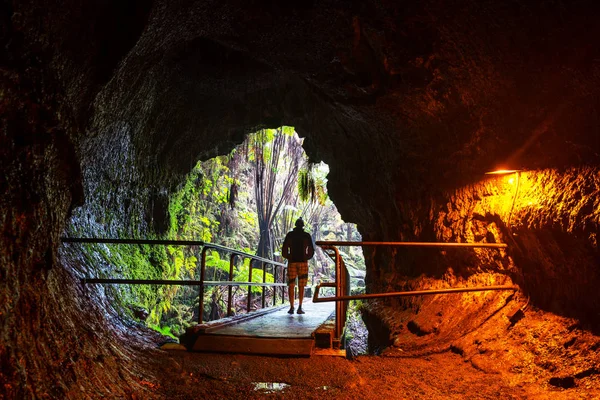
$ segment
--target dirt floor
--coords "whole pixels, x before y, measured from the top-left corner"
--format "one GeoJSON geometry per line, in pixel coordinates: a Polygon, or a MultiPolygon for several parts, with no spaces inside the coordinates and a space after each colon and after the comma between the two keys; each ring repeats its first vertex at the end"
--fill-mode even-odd
{"type": "MultiPolygon", "coordinates": [[[[537,368],[515,368],[510,357],[503,357],[493,351],[483,364],[479,358],[451,351],[451,346],[428,346],[417,351],[395,346],[388,347],[381,355],[366,355],[367,332],[362,320],[353,314],[346,325],[351,336],[347,344],[352,350],[353,359],[327,356],[297,357],[274,357],[233,354],[195,353],[178,350],[163,350],[156,347],[146,347],[138,350],[143,370],[153,372],[154,378],[139,380],[141,390],[130,397],[137,399],[152,397],[170,399],[261,399],[268,398],[291,399],[564,399],[600,399],[600,373],[575,374],[574,387],[566,389],[550,384],[550,378],[556,374],[537,368]]],[[[504,338],[500,342],[509,353],[524,351],[504,338]]],[[[522,328],[535,333],[536,313],[529,313],[529,325],[523,324],[522,328]]],[[[539,356],[546,360],[542,350],[535,348],[539,356]]],[[[553,347],[565,350],[563,345],[553,347]]],[[[156,344],[160,338],[153,336],[156,344]]],[[[583,335],[578,338],[583,344],[583,335]]]]}
{"type": "Polygon", "coordinates": [[[149,368],[156,370],[156,380],[139,382],[156,395],[170,399],[255,399],[272,398],[295,399],[526,399],[583,399],[600,398],[600,390],[587,388],[584,380],[577,387],[569,389],[558,389],[546,384],[528,381],[520,377],[486,373],[476,369],[459,355],[449,352],[418,358],[404,358],[384,356],[360,356],[351,361],[341,357],[314,356],[309,358],[287,358],[239,355],[196,353],[182,351],[148,350],[149,368]]]}

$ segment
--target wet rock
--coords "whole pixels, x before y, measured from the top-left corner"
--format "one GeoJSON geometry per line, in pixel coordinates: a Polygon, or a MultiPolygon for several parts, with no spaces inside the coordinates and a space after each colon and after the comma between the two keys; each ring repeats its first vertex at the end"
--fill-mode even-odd
{"type": "Polygon", "coordinates": [[[568,376],[566,377],[554,377],[549,380],[549,384],[553,386],[562,388],[567,389],[572,388],[576,386],[575,379],[573,376],[568,376]]]}
{"type": "Polygon", "coordinates": [[[347,343],[347,347],[346,347],[348,358],[351,359],[356,356],[361,355],[368,354],[368,331],[363,321],[359,318],[353,315],[350,318],[345,328],[351,333],[351,339],[347,343]]]}

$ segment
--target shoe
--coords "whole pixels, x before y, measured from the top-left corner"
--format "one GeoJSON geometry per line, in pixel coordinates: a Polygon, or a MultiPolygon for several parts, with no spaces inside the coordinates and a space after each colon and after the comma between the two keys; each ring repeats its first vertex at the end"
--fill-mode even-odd
{"type": "Polygon", "coordinates": [[[288,314],[293,314],[294,312],[294,307],[290,307],[289,311],[288,309],[288,314]]]}
{"type": "Polygon", "coordinates": [[[302,307],[299,307],[297,310],[297,314],[305,314],[305,313],[302,309],[302,307]]]}

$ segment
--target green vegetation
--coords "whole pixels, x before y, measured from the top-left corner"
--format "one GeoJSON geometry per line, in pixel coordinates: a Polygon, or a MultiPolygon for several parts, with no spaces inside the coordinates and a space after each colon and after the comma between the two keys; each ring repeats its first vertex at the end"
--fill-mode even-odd
{"type": "MultiPolygon", "coordinates": [[[[302,148],[302,141],[290,126],[277,129],[267,129],[248,135],[247,140],[228,155],[197,163],[177,190],[171,194],[168,210],[170,221],[167,235],[168,239],[197,240],[215,243],[272,259],[279,259],[279,252],[284,236],[293,226],[295,220],[302,215],[309,231],[315,240],[361,240],[355,227],[342,221],[326,190],[328,167],[323,164],[310,164],[302,148]]],[[[104,275],[140,279],[175,279],[198,280],[200,272],[201,248],[189,246],[91,245],[88,251],[97,252],[106,266],[104,275]]],[[[163,334],[175,337],[181,335],[186,327],[198,322],[199,289],[193,286],[121,285],[115,291],[121,303],[127,305],[126,311],[134,318],[139,318],[135,310],[143,309],[149,311],[144,323],[163,334]]],[[[219,318],[227,314],[228,286],[205,286],[203,320],[219,318]]],[[[209,250],[206,259],[205,281],[229,281],[230,254],[209,250]]],[[[360,248],[351,247],[344,250],[344,257],[353,277],[353,285],[364,283],[364,262],[360,248]]],[[[309,284],[315,284],[318,279],[330,280],[334,271],[333,264],[323,252],[318,251],[311,262],[312,280],[309,284]]],[[[233,298],[232,313],[246,312],[248,286],[234,286],[232,290],[233,298]]],[[[237,282],[249,282],[250,260],[235,257],[233,280],[237,282]]],[[[262,264],[256,262],[253,266],[252,282],[263,282],[262,264]]],[[[262,287],[253,286],[253,307],[260,308],[262,287]]],[[[266,282],[274,282],[273,270],[269,267],[265,276],[266,282]]],[[[273,288],[266,289],[267,304],[272,304],[273,288]]]]}

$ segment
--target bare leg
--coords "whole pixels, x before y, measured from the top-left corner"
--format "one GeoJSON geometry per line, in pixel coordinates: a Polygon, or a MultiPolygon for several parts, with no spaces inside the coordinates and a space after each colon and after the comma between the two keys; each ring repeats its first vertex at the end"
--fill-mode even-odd
{"type": "Polygon", "coordinates": [[[295,298],[295,286],[294,284],[290,284],[288,288],[288,293],[290,304],[290,305],[293,309],[294,306],[295,298]]]}
{"type": "Polygon", "coordinates": [[[299,307],[303,306],[302,305],[303,300],[304,296],[304,286],[300,286],[299,284],[299,295],[298,293],[299,299],[299,307]]]}

